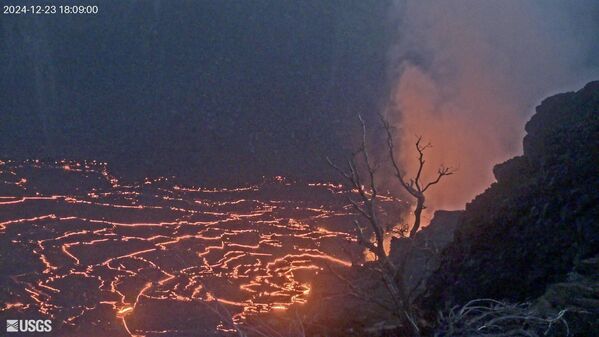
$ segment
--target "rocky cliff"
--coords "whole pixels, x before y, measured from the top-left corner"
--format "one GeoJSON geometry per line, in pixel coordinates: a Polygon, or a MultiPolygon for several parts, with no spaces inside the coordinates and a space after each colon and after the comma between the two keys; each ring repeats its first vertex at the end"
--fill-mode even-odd
{"type": "Polygon", "coordinates": [[[426,293],[422,298],[422,304],[432,312],[476,298],[491,298],[512,301],[528,301],[536,298],[551,290],[550,285],[568,281],[567,275],[582,267],[582,262],[599,254],[599,81],[588,84],[578,92],[559,94],[546,99],[537,107],[536,113],[526,125],[527,134],[524,140],[524,154],[496,166],[494,172],[497,182],[467,205],[455,234],[455,240],[446,249],[439,268],[429,279],[426,293]]]}

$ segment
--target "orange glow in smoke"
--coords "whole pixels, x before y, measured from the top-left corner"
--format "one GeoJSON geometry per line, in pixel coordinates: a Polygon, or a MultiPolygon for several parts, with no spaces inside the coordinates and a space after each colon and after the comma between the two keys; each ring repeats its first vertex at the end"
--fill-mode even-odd
{"type": "Polygon", "coordinates": [[[493,165],[512,156],[517,148],[517,136],[507,140],[497,134],[518,135],[517,125],[522,123],[515,117],[509,102],[499,101],[497,96],[482,83],[466,80],[460,83],[462,90],[468,91],[468,94],[462,93],[454,100],[447,101],[441,90],[431,78],[416,67],[408,67],[404,72],[395,90],[393,106],[398,108],[402,115],[394,123],[396,127],[396,140],[400,145],[396,151],[409,178],[414,176],[418,166],[418,154],[415,149],[416,136],[422,136],[425,143],[430,142],[433,146],[425,151],[425,169],[423,173],[423,181],[430,181],[436,176],[436,172],[440,165],[457,168],[457,173],[444,179],[436,186],[431,187],[427,195],[429,216],[434,209],[460,209],[476,195],[482,192],[494,179],[492,172],[493,165]],[[485,113],[485,109],[493,109],[493,114],[485,113]],[[495,116],[504,116],[499,120],[495,120],[495,116]],[[505,144],[512,144],[507,149],[505,144]]]}

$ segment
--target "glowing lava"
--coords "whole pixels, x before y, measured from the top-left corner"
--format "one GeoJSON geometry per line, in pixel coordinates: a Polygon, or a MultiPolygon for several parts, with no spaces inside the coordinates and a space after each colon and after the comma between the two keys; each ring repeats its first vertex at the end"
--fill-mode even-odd
{"type": "MultiPolygon", "coordinates": [[[[224,189],[207,189],[176,184],[167,178],[147,179],[138,184],[125,185],[109,173],[105,163],[60,161],[56,162],[27,161],[22,162],[0,161],[0,255],[6,262],[0,267],[1,281],[9,285],[11,291],[0,290],[5,302],[0,312],[14,318],[48,317],[54,320],[57,334],[76,335],[73,331],[85,331],[86,335],[109,336],[182,336],[192,330],[203,336],[232,335],[231,322],[242,323],[247,316],[272,310],[284,310],[294,303],[304,303],[310,293],[312,276],[327,264],[351,266],[347,251],[362,256],[353,243],[350,224],[354,218],[346,202],[347,195],[341,186],[327,183],[301,184],[279,177],[259,185],[224,189]]],[[[393,203],[397,200],[390,199],[381,201],[393,203]]]]}

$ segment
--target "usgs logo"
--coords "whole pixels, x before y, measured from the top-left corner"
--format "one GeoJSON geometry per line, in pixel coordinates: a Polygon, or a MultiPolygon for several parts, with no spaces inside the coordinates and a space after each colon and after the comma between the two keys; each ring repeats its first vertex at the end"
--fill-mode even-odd
{"type": "Polygon", "coordinates": [[[52,332],[52,320],[7,320],[7,326],[6,331],[9,332],[52,332]]]}

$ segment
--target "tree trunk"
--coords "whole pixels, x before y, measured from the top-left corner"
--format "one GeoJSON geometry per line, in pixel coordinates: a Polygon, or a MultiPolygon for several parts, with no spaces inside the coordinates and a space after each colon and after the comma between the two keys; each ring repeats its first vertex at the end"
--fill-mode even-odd
{"type": "Polygon", "coordinates": [[[415,217],[414,224],[410,232],[410,237],[414,237],[415,233],[416,234],[420,227],[421,223],[421,215],[424,208],[424,205],[425,199],[424,195],[421,195],[417,197],[417,203],[416,208],[414,212],[415,217]]]}

